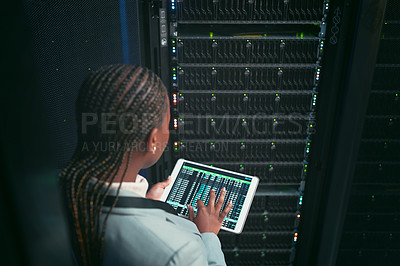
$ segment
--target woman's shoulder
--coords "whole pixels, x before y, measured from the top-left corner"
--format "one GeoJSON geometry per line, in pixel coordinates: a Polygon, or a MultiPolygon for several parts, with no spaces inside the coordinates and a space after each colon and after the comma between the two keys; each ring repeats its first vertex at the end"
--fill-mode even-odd
{"type": "Polygon", "coordinates": [[[201,235],[193,223],[183,218],[165,212],[161,210],[151,210],[141,209],[132,211],[131,215],[110,215],[106,230],[105,239],[105,254],[107,258],[111,257],[115,260],[123,260],[127,256],[129,257],[134,256],[130,260],[134,259],[138,265],[152,265],[150,264],[143,264],[145,259],[149,263],[150,252],[157,251],[157,258],[151,258],[153,265],[165,265],[165,262],[180,253],[201,253],[205,252],[201,238],[201,235]],[[159,259],[161,264],[156,263],[159,259]]]}

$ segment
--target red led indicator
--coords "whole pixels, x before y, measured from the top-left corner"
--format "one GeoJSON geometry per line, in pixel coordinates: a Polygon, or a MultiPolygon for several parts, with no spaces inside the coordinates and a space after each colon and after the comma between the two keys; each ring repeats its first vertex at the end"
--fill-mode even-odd
{"type": "Polygon", "coordinates": [[[178,100],[177,94],[175,93],[174,92],[172,96],[173,98],[173,105],[176,105],[178,100]]]}

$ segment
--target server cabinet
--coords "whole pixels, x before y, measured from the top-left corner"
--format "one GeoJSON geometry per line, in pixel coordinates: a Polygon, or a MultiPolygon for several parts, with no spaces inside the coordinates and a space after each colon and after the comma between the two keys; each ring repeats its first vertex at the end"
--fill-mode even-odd
{"type": "Polygon", "coordinates": [[[388,0],[380,35],[378,55],[374,68],[373,79],[366,113],[363,118],[364,127],[355,163],[355,170],[352,176],[351,190],[341,238],[336,265],[398,265],[398,257],[400,253],[400,192],[400,107],[400,81],[399,77],[400,71],[400,55],[399,51],[400,29],[400,6],[398,1],[388,0]]]}
{"type": "MultiPolygon", "coordinates": [[[[199,1],[179,0],[139,1],[141,37],[141,43],[147,52],[142,55],[142,62],[157,72],[168,88],[171,102],[171,131],[170,144],[161,161],[151,169],[151,175],[161,178],[168,175],[177,159],[183,158],[260,177],[260,184],[242,234],[237,235],[221,231],[219,235],[228,265],[293,265],[299,240],[303,239],[300,225],[303,218],[303,201],[309,197],[310,209],[321,207],[315,205],[323,196],[318,189],[324,185],[326,164],[323,160],[329,153],[336,111],[339,102],[344,69],[350,54],[347,49],[351,44],[353,10],[357,5],[342,1],[312,0],[297,1],[283,0],[242,0],[238,1],[210,0],[199,1]],[[305,193],[306,184],[311,192],[305,193]]],[[[313,221],[313,214],[309,212],[309,220],[313,221]]],[[[311,230],[305,226],[305,232],[311,230]]]]}

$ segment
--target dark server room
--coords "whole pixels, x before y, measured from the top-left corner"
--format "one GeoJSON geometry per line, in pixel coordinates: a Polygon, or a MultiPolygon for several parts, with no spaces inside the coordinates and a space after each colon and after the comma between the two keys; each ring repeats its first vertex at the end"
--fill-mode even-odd
{"type": "MultiPolygon", "coordinates": [[[[391,266],[400,264],[400,0],[63,0],[26,0],[10,2],[3,10],[3,51],[2,119],[0,152],[0,218],[1,248],[0,265],[185,265],[391,266]],[[260,178],[241,233],[233,233],[219,228],[211,230],[213,207],[210,201],[192,217],[189,206],[184,206],[190,220],[169,214],[192,225],[198,246],[189,252],[193,241],[179,247],[170,259],[165,254],[188,233],[179,229],[180,223],[163,218],[175,227],[169,231],[152,218],[147,219],[142,234],[134,233],[136,226],[109,214],[121,207],[118,197],[127,171],[134,167],[151,189],[145,188],[143,196],[155,202],[150,192],[160,187],[163,191],[172,180],[168,178],[179,158],[260,178]],[[155,113],[133,125],[132,131],[144,132],[138,143],[145,141],[146,150],[120,155],[116,153],[93,166],[87,165],[98,160],[77,158],[84,123],[77,113],[97,101],[98,112],[112,113],[124,104],[137,103],[141,95],[141,103],[151,107],[136,112],[155,113]],[[123,93],[102,92],[95,99],[88,83],[101,84],[100,71],[111,65],[117,65],[104,80],[112,82],[120,69],[127,69],[117,87],[140,85],[131,99],[127,88],[123,93]],[[108,190],[83,206],[102,181],[108,189],[117,183],[118,191],[114,201],[107,205],[110,198],[108,190]],[[163,124],[169,133],[164,146],[148,147],[160,128],[163,124]],[[211,210],[208,230],[202,230],[200,210],[211,210]],[[158,231],[159,243],[149,244],[146,236],[158,231]],[[137,81],[144,70],[151,81],[137,81]],[[162,87],[167,88],[149,100],[154,90],[162,87]],[[117,176],[123,165],[127,165],[120,180],[117,176]],[[158,160],[147,163],[155,153],[158,160]],[[115,106],[114,94],[121,98],[115,106]],[[104,209],[110,210],[103,220],[104,209]]],[[[87,125],[102,121],[95,113],[87,125]]],[[[102,152],[109,152],[111,146],[101,147],[102,152]]],[[[216,198],[218,206],[222,192],[216,198]]]]}

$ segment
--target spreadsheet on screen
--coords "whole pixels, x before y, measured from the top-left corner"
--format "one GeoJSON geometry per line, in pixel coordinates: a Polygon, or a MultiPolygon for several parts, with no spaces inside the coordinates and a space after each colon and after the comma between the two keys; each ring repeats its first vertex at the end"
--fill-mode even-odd
{"type": "Polygon", "coordinates": [[[251,178],[206,167],[185,162],[180,170],[168,196],[166,202],[174,207],[179,214],[188,216],[187,204],[190,204],[194,208],[195,214],[197,211],[197,200],[199,199],[203,201],[206,206],[208,204],[209,196],[211,189],[214,189],[216,194],[216,201],[219,198],[222,188],[226,187],[226,194],[222,209],[224,209],[228,202],[232,201],[232,208],[223,221],[223,226],[230,229],[235,229],[249,189],[251,181],[251,178]]]}

